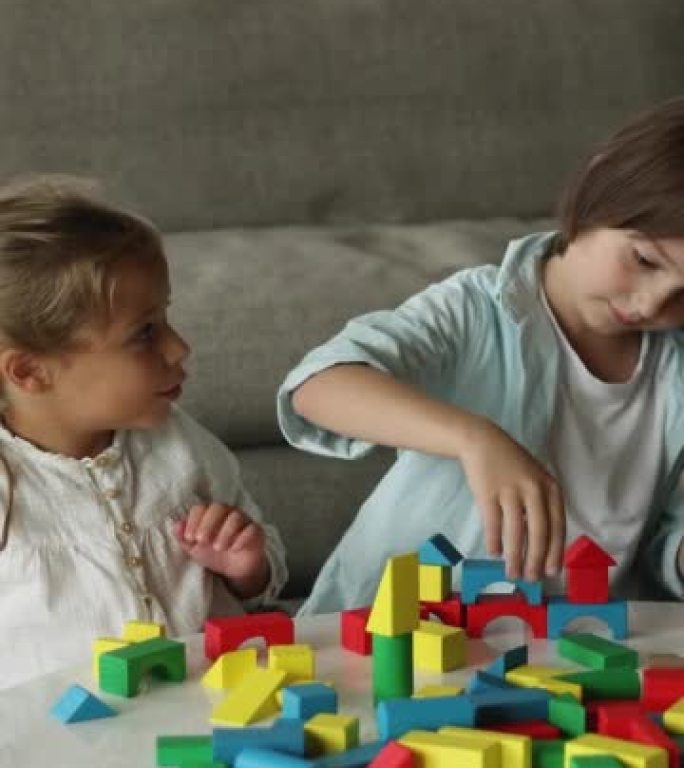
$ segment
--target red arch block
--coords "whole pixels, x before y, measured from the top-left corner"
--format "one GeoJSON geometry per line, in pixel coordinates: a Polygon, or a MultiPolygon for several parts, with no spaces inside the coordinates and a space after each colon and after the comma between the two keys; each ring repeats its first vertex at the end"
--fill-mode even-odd
{"type": "Polygon", "coordinates": [[[205,656],[209,659],[215,659],[223,653],[237,649],[245,641],[252,638],[264,638],[267,647],[271,645],[286,645],[294,643],[294,621],[283,612],[272,612],[206,619],[204,626],[205,656]]]}
{"type": "Polygon", "coordinates": [[[517,594],[510,595],[482,595],[476,603],[466,606],[466,631],[469,637],[479,638],[489,622],[502,616],[511,616],[521,618],[531,629],[535,638],[547,638],[547,606],[545,602],[540,605],[530,605],[525,598],[517,594]]]}

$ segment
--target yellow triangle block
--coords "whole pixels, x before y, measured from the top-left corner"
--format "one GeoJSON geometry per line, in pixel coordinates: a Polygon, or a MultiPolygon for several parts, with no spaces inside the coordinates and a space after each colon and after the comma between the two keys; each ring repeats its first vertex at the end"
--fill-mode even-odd
{"type": "Polygon", "coordinates": [[[663,721],[666,727],[675,734],[684,734],[684,698],[681,698],[663,713],[663,721]]]}
{"type": "Polygon", "coordinates": [[[287,673],[281,670],[257,668],[243,677],[225,698],[211,712],[210,723],[220,725],[232,725],[243,726],[274,715],[278,710],[275,694],[286,679],[287,673]]]}
{"type": "Polygon", "coordinates": [[[240,679],[250,672],[257,668],[257,650],[254,646],[234,651],[226,652],[220,656],[203,676],[201,682],[203,686],[215,689],[226,689],[235,686],[240,679]]]}
{"type": "Polygon", "coordinates": [[[390,558],[386,564],[366,627],[367,631],[385,636],[396,636],[413,632],[419,625],[419,563],[417,553],[410,553],[390,558]]]}
{"type": "Polygon", "coordinates": [[[558,675],[567,674],[567,668],[561,668],[546,666],[522,665],[511,670],[505,674],[506,681],[521,687],[527,687],[544,689],[556,695],[569,694],[579,701],[582,702],[582,686],[577,683],[554,679],[558,675]]]}

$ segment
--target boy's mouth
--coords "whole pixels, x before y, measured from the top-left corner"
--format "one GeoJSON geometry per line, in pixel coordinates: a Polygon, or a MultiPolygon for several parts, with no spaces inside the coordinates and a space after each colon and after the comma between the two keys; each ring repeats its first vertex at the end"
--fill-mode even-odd
{"type": "Polygon", "coordinates": [[[185,376],[180,381],[180,382],[173,386],[165,390],[158,392],[158,396],[173,400],[177,399],[182,393],[182,386],[185,376]]]}

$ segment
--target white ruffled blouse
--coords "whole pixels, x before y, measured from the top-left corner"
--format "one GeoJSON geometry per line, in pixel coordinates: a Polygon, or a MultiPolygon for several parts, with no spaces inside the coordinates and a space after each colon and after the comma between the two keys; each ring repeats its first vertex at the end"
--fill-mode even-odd
{"type": "MultiPolygon", "coordinates": [[[[103,636],[120,636],[123,623],[131,618],[165,623],[169,635],[182,635],[200,631],[206,616],[243,612],[241,602],[228,591],[223,580],[191,560],[182,550],[172,529],[176,522],[185,517],[191,505],[215,500],[235,505],[258,521],[264,517],[241,483],[237,459],[224,444],[176,406],[169,420],[157,429],[120,431],[107,449],[94,458],[75,459],[43,451],[0,426],[0,450],[13,476],[13,501],[6,548],[0,552],[0,688],[89,658],[93,639],[103,636]]],[[[272,580],[260,600],[274,598],[287,579],[284,549],[275,527],[264,524],[272,580]]],[[[8,480],[0,476],[0,531],[7,508],[8,480]]]]}

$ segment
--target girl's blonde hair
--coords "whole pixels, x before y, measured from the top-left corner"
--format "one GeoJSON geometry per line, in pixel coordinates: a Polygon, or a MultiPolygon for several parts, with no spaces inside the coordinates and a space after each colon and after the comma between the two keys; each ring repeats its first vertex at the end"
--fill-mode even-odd
{"type": "Polygon", "coordinates": [[[86,322],[109,313],[115,284],[113,267],[123,259],[133,258],[156,266],[165,265],[160,235],[154,226],[143,218],[109,204],[98,198],[96,184],[85,179],[59,175],[34,176],[0,188],[0,345],[13,345],[39,353],[57,352],[69,348],[76,330],[86,322]]]}
{"type": "MultiPolygon", "coordinates": [[[[108,204],[98,197],[95,183],[81,178],[59,175],[43,175],[18,180],[0,189],[0,346],[14,346],[37,353],[53,353],[67,350],[74,346],[76,331],[90,321],[106,320],[110,313],[116,281],[113,267],[126,258],[166,271],[166,264],[159,233],[151,223],[138,216],[108,204]]],[[[6,460],[0,454],[0,468],[6,476],[6,484],[0,481],[0,551],[6,547],[11,517],[14,479],[6,460]]],[[[4,404],[0,385],[0,410],[4,404]]]]}

